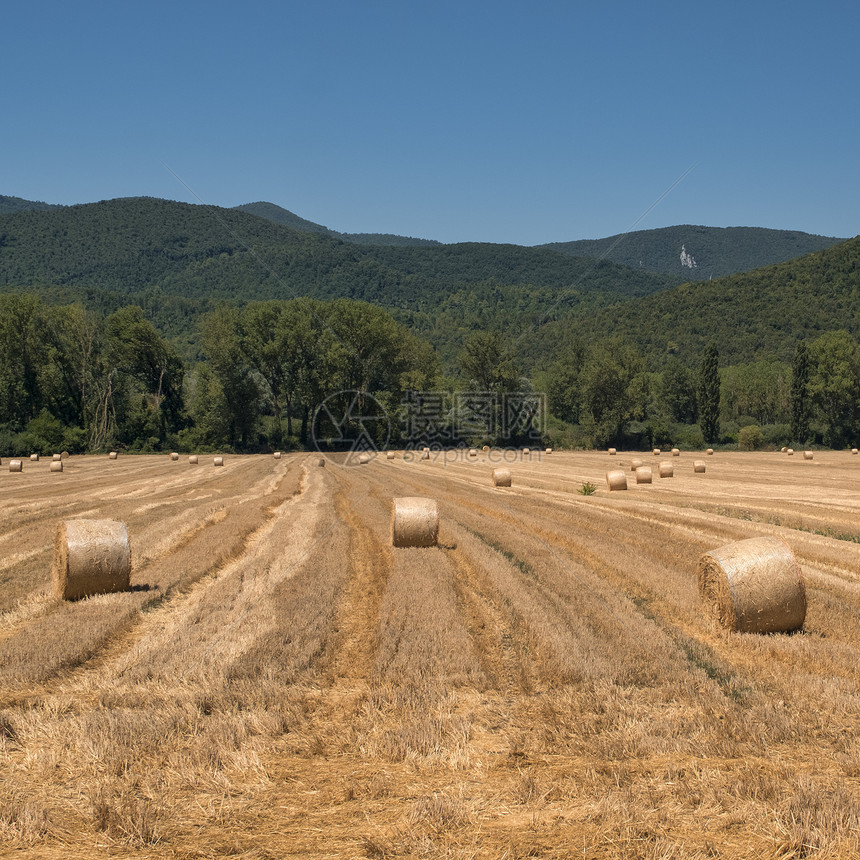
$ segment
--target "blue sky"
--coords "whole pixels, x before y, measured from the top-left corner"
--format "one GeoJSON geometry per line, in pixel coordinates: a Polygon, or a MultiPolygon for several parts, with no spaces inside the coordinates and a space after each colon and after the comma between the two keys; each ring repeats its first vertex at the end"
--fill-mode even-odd
{"type": "Polygon", "coordinates": [[[855,2],[508,2],[355,0],[287,2],[35,2],[5,4],[0,39],[1,194],[68,204],[139,194],[226,206],[265,199],[338,231],[397,233],[446,241],[484,241],[526,244],[589,238],[680,223],[784,228],[840,236],[860,234],[860,113],[858,109],[860,5],[855,2]]]}

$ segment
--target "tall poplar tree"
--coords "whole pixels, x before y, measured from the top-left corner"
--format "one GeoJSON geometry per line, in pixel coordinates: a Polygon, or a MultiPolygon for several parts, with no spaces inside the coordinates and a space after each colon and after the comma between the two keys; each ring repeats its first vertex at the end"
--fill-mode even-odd
{"type": "Polygon", "coordinates": [[[797,344],[792,365],[791,400],[791,435],[793,442],[802,443],[806,441],[809,435],[809,394],[810,358],[808,349],[805,341],[801,341],[797,344]]]}
{"type": "Polygon", "coordinates": [[[699,424],[706,442],[714,442],[718,440],[719,432],[720,398],[719,355],[716,344],[712,342],[706,348],[702,358],[699,375],[698,398],[699,424]]]}

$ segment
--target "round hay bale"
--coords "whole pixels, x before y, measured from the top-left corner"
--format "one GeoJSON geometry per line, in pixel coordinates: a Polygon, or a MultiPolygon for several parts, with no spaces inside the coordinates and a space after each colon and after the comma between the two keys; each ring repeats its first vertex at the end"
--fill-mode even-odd
{"type": "Polygon", "coordinates": [[[523,447],[522,452],[524,456],[529,456],[530,454],[531,453],[529,448],[524,448],[523,447]]]}
{"type": "Polygon", "coordinates": [[[713,615],[723,627],[733,631],[762,633],[785,632],[800,628],[804,623],[807,605],[805,589],[801,571],[790,548],[781,539],[774,537],[757,537],[728,544],[704,554],[699,560],[697,577],[700,595],[713,615]]]}
{"type": "Polygon", "coordinates": [[[674,468],[672,462],[662,462],[659,466],[659,478],[672,478],[674,473],[674,468]]]}
{"type": "Polygon", "coordinates": [[[69,459],[70,455],[68,451],[65,451],[61,452],[61,459],[66,460],[64,459],[69,459]]]}
{"type": "Polygon", "coordinates": [[[423,452],[429,452],[430,450],[429,446],[424,446],[422,449],[423,452]]]}
{"type": "Polygon", "coordinates": [[[854,455],[858,454],[858,449],[856,448],[852,448],[851,450],[851,454],[854,455]]]}
{"type": "Polygon", "coordinates": [[[60,453],[56,453],[52,455],[52,461],[58,461],[62,460],[62,456],[60,453]]]}
{"type": "Polygon", "coordinates": [[[80,519],[61,521],[57,526],[52,569],[52,580],[55,597],[72,600],[98,594],[129,590],[130,566],[130,548],[125,524],[116,521],[80,519]]]}
{"type": "Polygon", "coordinates": [[[436,546],[438,542],[439,518],[437,501],[433,499],[418,497],[400,497],[394,499],[392,523],[392,543],[394,547],[427,547],[436,546]]]}
{"type": "Polygon", "coordinates": [[[358,462],[360,464],[365,464],[369,463],[371,459],[370,455],[366,452],[359,453],[358,462]]]}
{"type": "Polygon", "coordinates": [[[695,460],[693,466],[694,464],[694,470],[693,468],[694,473],[706,473],[706,465],[705,461],[701,460],[695,460]]]}
{"type": "Polygon", "coordinates": [[[553,450],[551,447],[547,447],[544,453],[547,454],[551,454],[553,450]]]}
{"type": "Polygon", "coordinates": [[[395,452],[389,450],[386,454],[386,459],[391,460],[395,459],[395,452]]]}
{"type": "Polygon", "coordinates": [[[623,490],[627,490],[627,482],[626,473],[622,470],[614,470],[606,473],[606,479],[608,487],[610,491],[623,490]]]}
{"type": "Polygon", "coordinates": [[[676,457],[680,456],[680,450],[677,448],[673,448],[671,452],[672,456],[676,457]]]}
{"type": "Polygon", "coordinates": [[[795,451],[791,448],[788,448],[786,452],[787,455],[789,456],[793,456],[794,452],[795,451]]]}
{"type": "Polygon", "coordinates": [[[34,462],[38,462],[39,460],[39,454],[31,454],[29,458],[30,460],[34,462]]]}
{"type": "Polygon", "coordinates": [[[803,458],[806,460],[812,460],[813,458],[813,451],[807,450],[806,449],[803,453],[803,458]]]}
{"type": "Polygon", "coordinates": [[[221,467],[224,463],[223,456],[216,456],[213,461],[213,465],[216,467],[221,467]]]}
{"type": "Polygon", "coordinates": [[[648,484],[652,483],[652,471],[650,467],[645,466],[641,466],[635,470],[636,484],[648,484]]]}
{"type": "Polygon", "coordinates": [[[484,453],[489,452],[490,448],[490,446],[489,445],[485,445],[481,448],[484,453]]]}
{"type": "Polygon", "coordinates": [[[324,468],[326,464],[325,458],[321,457],[319,459],[318,457],[316,464],[318,467],[322,467],[324,468]]]}
{"type": "Polygon", "coordinates": [[[118,455],[117,456],[117,452],[113,451],[108,454],[110,460],[116,460],[118,455]]]}
{"type": "Polygon", "coordinates": [[[470,459],[475,458],[477,458],[478,453],[476,449],[472,448],[468,450],[468,456],[470,459]]]}
{"type": "Polygon", "coordinates": [[[710,456],[711,454],[712,456],[714,452],[713,449],[709,448],[706,450],[706,454],[710,456]]]}
{"type": "Polygon", "coordinates": [[[273,455],[274,459],[281,459],[282,455],[282,451],[275,451],[273,455]]]}
{"type": "Polygon", "coordinates": [[[429,449],[424,449],[426,450],[423,450],[419,459],[422,460],[429,460],[430,458],[430,454],[429,449]]]}
{"type": "Polygon", "coordinates": [[[639,468],[643,466],[643,461],[640,459],[633,459],[631,462],[631,466],[630,468],[633,473],[639,468]]]}
{"type": "Polygon", "coordinates": [[[495,487],[511,487],[512,483],[512,479],[510,469],[501,467],[494,469],[492,475],[493,483],[495,487]]]}
{"type": "Polygon", "coordinates": [[[63,472],[63,464],[61,460],[53,460],[50,464],[50,472],[63,472]]]}
{"type": "Polygon", "coordinates": [[[612,447],[611,446],[608,450],[608,454],[611,456],[616,456],[617,452],[616,448],[612,447]]]}
{"type": "Polygon", "coordinates": [[[23,471],[23,465],[21,459],[13,459],[9,461],[9,472],[19,472],[19,473],[23,471]]]}
{"type": "Polygon", "coordinates": [[[179,454],[176,452],[171,452],[170,457],[171,461],[178,461],[179,459],[179,454]]]}
{"type": "Polygon", "coordinates": [[[199,459],[198,455],[189,455],[189,459],[188,457],[189,464],[196,465],[199,463],[199,459]]]}
{"type": "Polygon", "coordinates": [[[660,448],[653,448],[652,452],[654,456],[660,456],[662,452],[660,448]]]}
{"type": "Polygon", "coordinates": [[[788,447],[784,446],[780,449],[781,453],[786,453],[788,449],[786,448],[788,447]]]}

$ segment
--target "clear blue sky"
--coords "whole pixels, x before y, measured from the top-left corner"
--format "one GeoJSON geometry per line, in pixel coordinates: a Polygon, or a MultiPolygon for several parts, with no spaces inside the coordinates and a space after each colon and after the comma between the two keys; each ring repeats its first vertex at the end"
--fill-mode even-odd
{"type": "Polygon", "coordinates": [[[785,228],[838,236],[860,234],[859,3],[847,2],[559,2],[488,0],[303,0],[299,2],[34,2],[5,3],[0,28],[0,194],[67,204],[138,194],[226,206],[265,199],[338,231],[387,232],[452,241],[537,243],[578,239],[681,223],[785,228]]]}

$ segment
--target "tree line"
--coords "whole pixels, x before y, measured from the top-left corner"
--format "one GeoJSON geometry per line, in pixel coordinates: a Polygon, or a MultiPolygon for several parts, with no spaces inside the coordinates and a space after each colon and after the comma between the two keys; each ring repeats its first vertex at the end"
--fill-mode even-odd
{"type": "MultiPolygon", "coordinates": [[[[348,442],[364,434],[368,444],[407,444],[410,392],[440,392],[435,429],[449,443],[513,444],[535,425],[471,436],[458,429],[467,400],[454,398],[454,392],[545,393],[548,410],[542,430],[548,445],[580,447],[729,444],[747,448],[818,443],[833,447],[855,445],[860,406],[860,346],[850,333],[838,330],[798,344],[792,362],[765,360],[722,366],[715,342],[686,362],[672,354],[655,370],[636,346],[619,338],[588,340],[571,335],[548,366],[527,376],[508,336],[493,330],[475,330],[465,341],[452,375],[444,375],[434,348],[378,306],[352,299],[316,300],[307,298],[250,302],[240,308],[222,304],[202,317],[199,326],[200,360],[186,363],[136,305],[101,314],[78,304],[52,306],[30,294],[0,294],[0,453],[121,450],[142,451],[181,449],[256,451],[348,442]],[[370,428],[361,415],[370,413],[368,397],[389,425],[370,428]],[[314,426],[322,413],[328,423],[314,426]]],[[[493,400],[492,427],[501,427],[502,399],[493,400]]]]}

